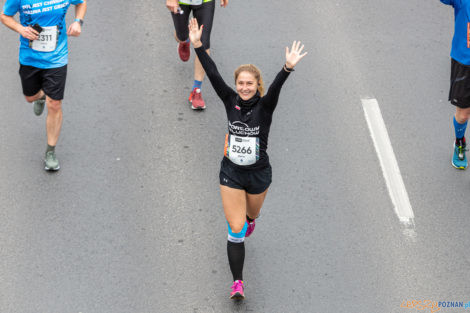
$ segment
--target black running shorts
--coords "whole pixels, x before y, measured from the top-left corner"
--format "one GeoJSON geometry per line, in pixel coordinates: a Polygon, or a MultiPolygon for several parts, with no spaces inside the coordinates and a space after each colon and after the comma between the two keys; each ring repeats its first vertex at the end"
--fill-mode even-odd
{"type": "Polygon", "coordinates": [[[454,105],[461,108],[470,108],[470,66],[464,65],[453,59],[451,61],[451,77],[450,82],[449,101],[454,105]]]}
{"type": "Polygon", "coordinates": [[[270,185],[272,181],[272,169],[270,165],[267,167],[260,169],[240,169],[230,164],[232,162],[224,157],[221,163],[221,167],[219,175],[220,180],[220,184],[232,188],[244,190],[250,194],[259,194],[264,192],[270,185]]]}
{"type": "Polygon", "coordinates": [[[44,69],[24,65],[20,65],[19,73],[21,78],[23,93],[26,96],[34,96],[42,89],[47,96],[54,100],[63,100],[67,73],[67,65],[58,68],[44,69]]]}
{"type": "Polygon", "coordinates": [[[193,17],[197,19],[199,26],[204,25],[202,34],[201,41],[203,45],[206,49],[210,49],[210,36],[212,27],[215,8],[215,0],[210,0],[212,1],[204,2],[200,5],[191,5],[179,4],[179,5],[183,11],[183,14],[177,14],[171,13],[173,20],[176,32],[176,37],[181,41],[186,41],[189,37],[189,31],[188,27],[189,21],[189,17],[191,10],[193,13],[193,17]]]}

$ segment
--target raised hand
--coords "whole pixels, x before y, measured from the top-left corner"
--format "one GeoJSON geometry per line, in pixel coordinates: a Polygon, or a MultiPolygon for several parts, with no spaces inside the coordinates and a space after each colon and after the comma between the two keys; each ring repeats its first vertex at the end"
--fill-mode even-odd
{"type": "Polygon", "coordinates": [[[307,55],[307,51],[302,54],[301,53],[304,48],[304,45],[300,46],[302,42],[298,41],[294,41],[292,45],[290,52],[287,46],[286,49],[286,66],[289,68],[294,68],[297,63],[306,55],[307,55]]]}
{"type": "Polygon", "coordinates": [[[189,30],[189,37],[191,42],[195,48],[199,48],[202,44],[200,40],[202,35],[203,27],[203,25],[199,26],[197,21],[196,18],[192,18],[190,21],[188,26],[189,30]]]}

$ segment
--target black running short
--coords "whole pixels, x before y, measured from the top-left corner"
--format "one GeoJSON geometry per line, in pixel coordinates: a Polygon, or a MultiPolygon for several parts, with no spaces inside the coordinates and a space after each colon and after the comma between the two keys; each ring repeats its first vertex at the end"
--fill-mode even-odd
{"type": "Polygon", "coordinates": [[[470,108],[470,66],[464,65],[453,59],[451,59],[451,77],[450,82],[449,101],[454,105],[461,108],[470,108]]]}
{"type": "Polygon", "coordinates": [[[67,73],[67,65],[58,68],[44,69],[24,65],[20,65],[19,73],[21,78],[23,93],[26,96],[34,96],[42,89],[47,96],[54,100],[63,100],[67,73]]]}
{"type": "Polygon", "coordinates": [[[199,26],[204,25],[202,34],[201,41],[203,45],[206,49],[210,49],[210,36],[212,27],[215,8],[215,0],[210,0],[209,2],[204,2],[200,5],[191,5],[179,4],[180,8],[183,10],[183,14],[176,13],[178,14],[171,13],[173,20],[176,32],[176,37],[181,41],[186,41],[189,37],[189,31],[188,27],[189,21],[189,16],[191,11],[193,12],[193,16],[198,22],[199,26]]]}
{"type": "Polygon", "coordinates": [[[240,169],[230,164],[232,162],[224,157],[221,163],[221,167],[219,175],[220,183],[222,185],[232,188],[244,190],[250,194],[259,194],[265,191],[270,185],[272,181],[272,169],[270,165],[267,167],[260,169],[240,169]]]}

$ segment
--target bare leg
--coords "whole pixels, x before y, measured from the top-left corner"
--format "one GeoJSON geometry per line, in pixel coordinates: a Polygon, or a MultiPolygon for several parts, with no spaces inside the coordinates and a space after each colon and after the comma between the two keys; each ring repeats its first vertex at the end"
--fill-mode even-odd
{"type": "MultiPolygon", "coordinates": [[[[194,79],[202,82],[205,76],[205,72],[197,56],[196,57],[194,63],[194,79]]],[[[207,49],[206,51],[210,56],[210,49],[207,49]]]]}
{"type": "Polygon", "coordinates": [[[220,187],[221,191],[222,201],[226,218],[229,224],[231,231],[227,241],[227,254],[230,268],[234,281],[239,280],[243,281],[243,271],[245,255],[245,251],[244,238],[234,238],[235,234],[239,234],[243,236],[242,232],[246,222],[246,192],[243,190],[236,189],[221,185],[220,187]]]}
{"type": "Polygon", "coordinates": [[[243,190],[236,189],[221,185],[220,187],[222,200],[225,216],[233,232],[237,233],[241,232],[244,226],[246,219],[246,192],[243,190]]]}
{"type": "Polygon", "coordinates": [[[263,193],[259,194],[246,194],[247,212],[248,217],[251,219],[255,219],[260,213],[261,208],[263,204],[268,191],[268,189],[266,189],[263,193]]]}
{"type": "Polygon", "coordinates": [[[48,112],[46,122],[47,141],[48,145],[53,146],[57,144],[59,138],[62,122],[63,115],[61,105],[61,100],[54,100],[46,96],[46,101],[48,112]]]}
{"type": "Polygon", "coordinates": [[[43,97],[44,95],[44,93],[41,89],[36,95],[32,96],[25,96],[25,98],[27,102],[31,103],[43,97]]]}
{"type": "Polygon", "coordinates": [[[456,121],[460,124],[464,124],[469,119],[470,115],[470,108],[465,108],[465,109],[457,107],[456,106],[456,111],[455,115],[456,121]]]}

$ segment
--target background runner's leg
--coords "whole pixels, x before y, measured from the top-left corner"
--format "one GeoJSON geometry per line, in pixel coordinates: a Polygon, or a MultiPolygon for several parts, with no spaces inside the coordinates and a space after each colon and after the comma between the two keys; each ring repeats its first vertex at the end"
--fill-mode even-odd
{"type": "Polygon", "coordinates": [[[175,39],[179,42],[187,40],[189,37],[188,22],[189,24],[189,17],[191,10],[191,6],[187,5],[180,4],[181,9],[184,11],[183,14],[179,14],[169,13],[171,14],[175,29],[175,39]]]}
{"type": "Polygon", "coordinates": [[[32,96],[25,96],[25,98],[27,102],[31,103],[43,97],[44,95],[44,93],[41,89],[36,95],[32,96]]]}
{"type": "MultiPolygon", "coordinates": [[[[205,72],[197,56],[195,57],[194,66],[194,79],[202,82],[205,76],[205,72]]],[[[206,51],[210,56],[210,49],[207,49],[206,51]]]]}
{"type": "Polygon", "coordinates": [[[470,108],[462,108],[456,107],[456,111],[455,118],[458,123],[461,124],[465,123],[469,119],[470,115],[470,108]]]}
{"type": "MultiPolygon", "coordinates": [[[[215,0],[204,3],[193,10],[193,15],[197,20],[199,25],[204,25],[203,32],[202,31],[201,41],[206,49],[207,53],[210,54],[210,39],[212,26],[214,17],[215,7],[215,0]]],[[[194,79],[199,81],[203,81],[205,73],[197,57],[196,57],[195,61],[194,72],[194,79]]]]}
{"type": "Polygon", "coordinates": [[[52,146],[56,146],[60,133],[62,122],[63,115],[61,105],[62,100],[54,100],[46,96],[46,103],[48,111],[46,122],[47,141],[48,145],[52,146]]]}

